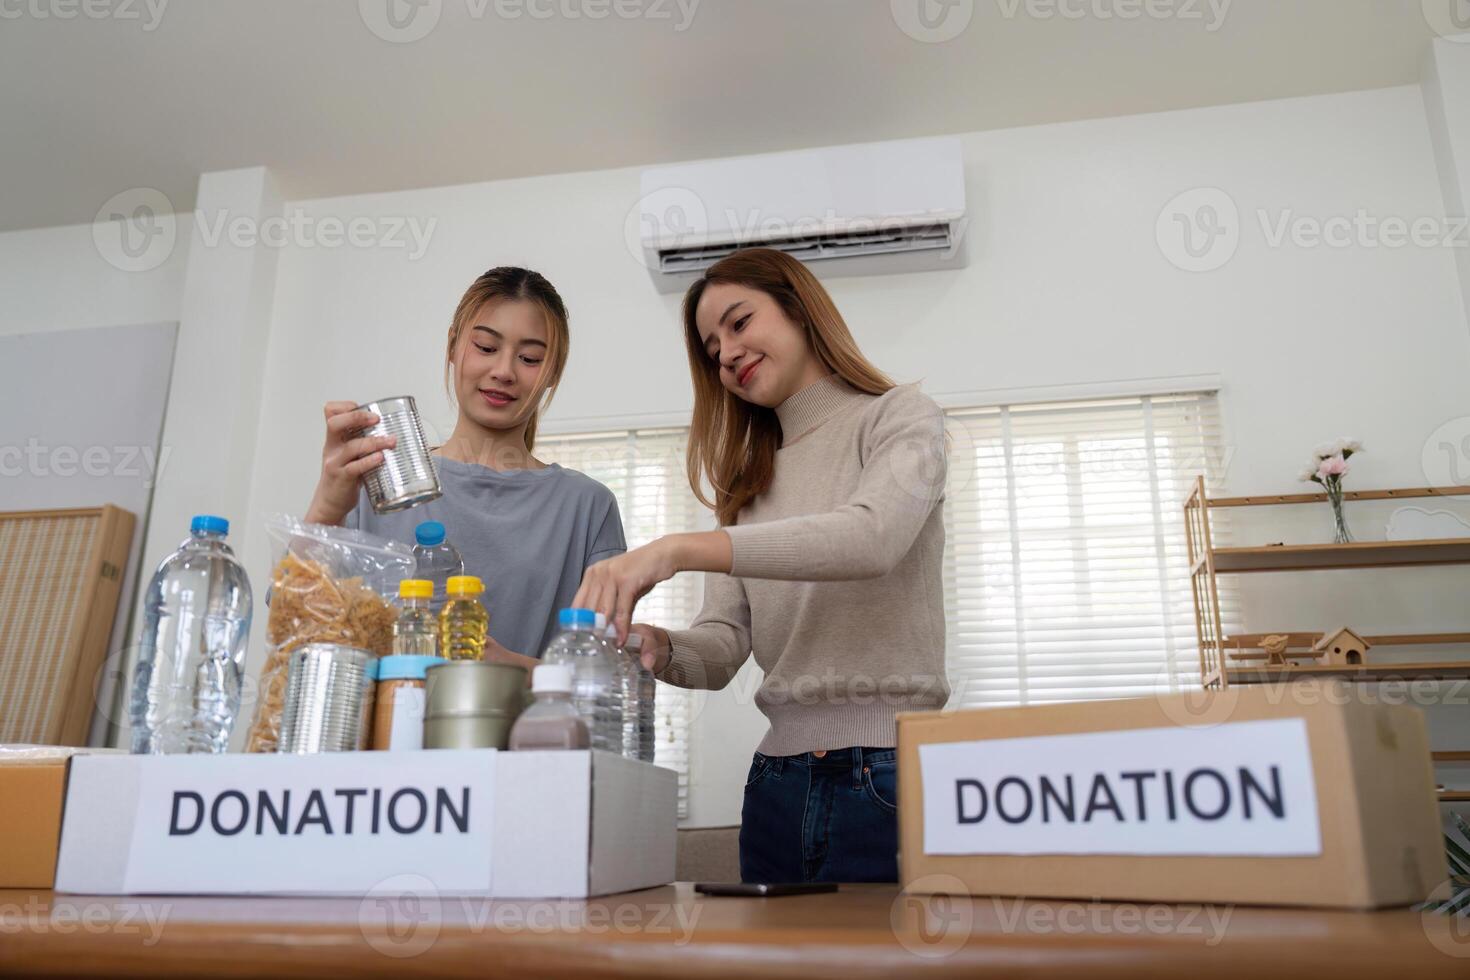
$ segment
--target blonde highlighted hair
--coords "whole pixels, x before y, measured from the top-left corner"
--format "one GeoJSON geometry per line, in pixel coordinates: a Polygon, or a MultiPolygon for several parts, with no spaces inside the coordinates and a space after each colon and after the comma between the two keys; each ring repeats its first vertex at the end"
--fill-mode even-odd
{"type": "Polygon", "coordinates": [[[454,393],[452,366],[461,340],[472,321],[487,302],[499,300],[525,300],[533,303],[541,309],[545,318],[548,336],[543,368],[535,387],[526,401],[530,418],[525,431],[525,444],[528,452],[533,450],[540,415],[549,405],[566,364],[569,346],[569,320],[564,302],[550,282],[537,272],[520,267],[504,266],[490,269],[478,277],[465,292],[456,309],[449,330],[446,348],[445,383],[453,399],[454,393]]]}
{"type": "Polygon", "coordinates": [[[738,251],[711,266],[686,292],[683,305],[684,332],[694,391],[694,403],[686,465],[691,488],[700,501],[715,510],[720,526],[733,525],[741,509],[768,489],[773,478],[776,452],[781,446],[781,431],[775,410],[741,400],[720,384],[718,364],[707,355],[696,324],[697,307],[706,288],[713,283],[729,283],[756,289],[772,297],[789,320],[804,333],[811,350],[825,368],[853,388],[866,394],[881,395],[896,384],[865,358],[827,291],[805,265],[785,252],[764,247],[738,251]],[[711,501],[702,488],[706,480],[715,495],[711,501]]]}

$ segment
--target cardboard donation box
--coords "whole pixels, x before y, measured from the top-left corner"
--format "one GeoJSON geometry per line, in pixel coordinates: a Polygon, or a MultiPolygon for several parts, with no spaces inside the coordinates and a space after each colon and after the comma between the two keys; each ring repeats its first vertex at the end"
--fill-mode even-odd
{"type": "Polygon", "coordinates": [[[1367,703],[1343,681],[1299,681],[1288,685],[1033,707],[900,715],[899,721],[901,879],[907,890],[1050,898],[1263,904],[1371,908],[1421,902],[1448,877],[1424,719],[1418,708],[1367,703]]]}
{"type": "Polygon", "coordinates": [[[54,881],[63,814],[64,793],[69,762],[74,755],[90,750],[52,746],[8,746],[0,746],[0,840],[7,842],[0,849],[0,888],[52,888],[54,881]]]}
{"type": "Polygon", "coordinates": [[[667,884],[674,876],[677,779],[673,771],[598,751],[503,752],[476,750],[80,758],[72,765],[56,880],[58,891],[95,894],[286,894],[363,895],[402,891],[425,895],[473,895],[510,898],[579,898],[667,884]]]}

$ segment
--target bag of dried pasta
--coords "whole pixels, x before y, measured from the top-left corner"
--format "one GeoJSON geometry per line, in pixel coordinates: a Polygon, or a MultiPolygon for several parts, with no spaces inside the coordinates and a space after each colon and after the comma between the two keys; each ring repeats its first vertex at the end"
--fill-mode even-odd
{"type": "Polygon", "coordinates": [[[391,653],[395,610],[391,601],[402,579],[413,577],[415,562],[411,547],[354,529],[307,523],[282,514],[269,517],[265,524],[273,544],[273,565],[267,601],[269,608],[267,624],[268,656],[259,678],[255,713],[245,749],[251,752],[271,752],[276,750],[291,652],[308,643],[321,642],[343,644],[382,656],[391,653]]]}

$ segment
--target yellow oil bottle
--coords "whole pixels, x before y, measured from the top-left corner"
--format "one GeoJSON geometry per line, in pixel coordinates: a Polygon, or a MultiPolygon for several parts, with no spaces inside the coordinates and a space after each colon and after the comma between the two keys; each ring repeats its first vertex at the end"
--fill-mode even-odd
{"type": "Polygon", "coordinates": [[[479,660],[483,658],[483,649],[489,625],[489,614],[478,598],[485,590],[480,578],[473,576],[451,576],[446,583],[447,600],[440,613],[440,636],[442,656],[454,660],[479,660]]]}

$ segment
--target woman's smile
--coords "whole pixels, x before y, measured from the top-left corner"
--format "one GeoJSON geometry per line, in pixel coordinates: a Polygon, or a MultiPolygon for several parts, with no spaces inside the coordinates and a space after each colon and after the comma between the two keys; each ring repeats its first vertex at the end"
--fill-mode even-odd
{"type": "Polygon", "coordinates": [[[493,407],[500,408],[504,407],[516,400],[516,397],[506,392],[496,389],[480,389],[479,392],[486,402],[493,407]]]}
{"type": "Polygon", "coordinates": [[[741,368],[737,375],[737,382],[740,387],[746,387],[764,358],[765,357],[761,356],[752,361],[747,365],[741,368]]]}

